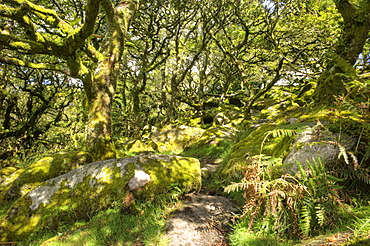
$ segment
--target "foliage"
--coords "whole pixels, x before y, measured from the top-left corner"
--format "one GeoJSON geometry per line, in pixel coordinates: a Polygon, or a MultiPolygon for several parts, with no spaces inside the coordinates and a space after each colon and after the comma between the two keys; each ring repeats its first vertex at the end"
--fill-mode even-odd
{"type": "Polygon", "coordinates": [[[356,217],[353,221],[352,224],[348,226],[354,234],[353,238],[348,241],[345,245],[368,245],[370,238],[370,221],[369,217],[370,211],[369,201],[368,200],[366,205],[361,205],[357,208],[355,209],[356,217]]]}
{"type": "Polygon", "coordinates": [[[3,88],[4,97],[0,109],[3,114],[0,118],[2,125],[0,128],[0,153],[1,159],[9,159],[0,165],[5,166],[12,162],[13,165],[38,152],[46,152],[57,151],[64,148],[68,145],[70,149],[75,149],[79,143],[77,135],[81,132],[81,122],[84,112],[77,104],[81,91],[79,84],[75,83],[67,77],[53,72],[42,72],[32,69],[25,70],[3,66],[4,69],[0,72],[2,77],[7,80],[6,84],[3,88]]]}
{"type": "MultiPolygon", "coordinates": [[[[322,111],[320,116],[305,108],[309,119],[328,118],[337,132],[343,132],[359,138],[353,153],[346,151],[339,145],[343,159],[328,170],[335,176],[345,180],[341,183],[357,194],[368,195],[370,159],[369,52],[368,32],[358,30],[361,23],[368,28],[368,18],[347,20],[368,13],[369,5],[366,1],[297,0],[288,1],[231,0],[179,1],[166,0],[152,1],[143,0],[128,33],[119,36],[111,27],[117,26],[111,14],[118,13],[120,4],[115,0],[105,0],[23,1],[3,0],[0,10],[0,167],[11,166],[26,167],[33,159],[64,150],[81,150],[87,147],[86,137],[100,129],[106,129],[105,136],[95,136],[105,141],[95,146],[96,153],[103,149],[104,142],[110,142],[113,137],[119,140],[124,139],[116,148],[122,148],[122,155],[127,144],[143,137],[146,126],[162,128],[169,123],[197,121],[197,125],[208,123],[205,118],[214,118],[220,107],[238,107],[239,113],[254,120],[258,117],[273,119],[277,115],[291,115],[290,106],[311,106],[313,89],[319,101],[334,93],[337,104],[322,111]],[[111,57],[106,50],[121,50],[111,57]],[[113,68],[108,75],[103,73],[107,67],[113,68]],[[117,58],[114,64],[107,64],[110,58],[117,58]],[[110,78],[100,83],[95,83],[100,78],[110,78]],[[363,43],[359,42],[358,35],[362,35],[363,43]]],[[[311,174],[303,174],[300,179],[280,176],[279,163],[300,129],[300,125],[279,125],[267,125],[258,130],[246,127],[242,133],[251,137],[222,140],[217,127],[215,142],[200,142],[182,154],[196,157],[211,156],[224,157],[222,169],[225,174],[242,173],[240,167],[248,166],[246,171],[257,176],[245,175],[243,183],[229,188],[240,189],[252,198],[251,202],[266,208],[266,219],[261,218],[262,210],[254,216],[254,223],[271,232],[277,218],[282,218],[280,233],[313,234],[331,221],[328,204],[337,202],[334,193],[325,201],[320,190],[335,190],[335,179],[314,163],[310,167],[311,174]],[[257,190],[251,193],[251,181],[257,190]],[[319,176],[311,177],[313,172],[319,176]]],[[[220,185],[230,181],[220,174],[215,182],[220,185]]],[[[129,22],[119,23],[127,28],[129,22]]]]}
{"type": "Polygon", "coordinates": [[[117,201],[109,210],[102,211],[93,217],[88,221],[80,221],[68,223],[61,227],[56,231],[45,230],[34,234],[20,242],[19,245],[35,246],[38,245],[56,245],[60,246],[69,245],[123,245],[127,244],[150,245],[167,245],[165,239],[161,237],[161,231],[165,224],[168,215],[176,205],[181,195],[182,191],[174,189],[166,194],[162,194],[154,200],[150,202],[146,200],[140,201],[136,201],[135,205],[138,212],[137,214],[120,214],[120,205],[117,201]]]}
{"type": "MultiPolygon", "coordinates": [[[[295,1],[273,2],[268,6],[264,1],[250,0],[222,2],[218,0],[196,1],[187,1],[181,4],[171,0],[143,1],[126,37],[117,39],[110,30],[112,18],[107,18],[113,11],[106,13],[107,9],[98,10],[99,0],[82,1],[63,1],[63,8],[56,2],[39,1],[40,6],[33,3],[28,11],[30,26],[20,20],[26,16],[24,12],[15,10],[23,7],[11,1],[4,2],[4,10],[0,15],[2,54],[15,59],[2,59],[3,72],[18,65],[20,71],[27,72],[31,66],[42,75],[52,73],[56,75],[47,81],[54,87],[57,83],[57,79],[66,76],[85,88],[74,94],[78,99],[67,106],[72,107],[63,119],[63,124],[51,126],[48,141],[57,141],[57,148],[77,149],[91,145],[91,141],[84,144],[85,133],[89,136],[95,133],[89,129],[100,129],[100,126],[92,123],[94,116],[107,130],[107,135],[114,134],[118,137],[140,138],[145,125],[154,125],[160,128],[170,122],[178,122],[186,118],[205,118],[211,104],[238,106],[248,118],[260,98],[267,101],[269,96],[271,104],[295,98],[307,84],[313,83],[323,68],[326,49],[334,44],[338,39],[340,17],[331,1],[295,1]],[[121,66],[112,65],[111,80],[100,84],[110,87],[103,90],[113,92],[101,97],[96,95],[99,88],[95,82],[88,80],[108,77],[94,75],[104,71],[105,50],[109,45],[118,45],[116,50],[122,50],[116,40],[127,40],[121,66]],[[41,44],[25,53],[23,44],[41,44]],[[7,42],[8,38],[18,40],[22,45],[14,47],[12,42],[7,42]],[[100,108],[107,103],[98,102],[94,99],[106,98],[109,108],[100,108]],[[54,44],[44,51],[44,41],[54,44]],[[73,131],[64,138],[62,133],[67,129],[73,131]],[[82,124],[90,124],[85,130],[82,124]],[[110,108],[113,119],[109,120],[110,108]],[[282,93],[290,93],[288,98],[282,93]],[[110,101],[114,93],[114,102],[110,101]],[[73,147],[68,142],[73,140],[73,147]]],[[[14,76],[2,76],[0,102],[2,102],[3,88],[12,87],[16,94],[20,89],[14,76]]],[[[67,96],[69,90],[63,87],[59,95],[67,96]]],[[[102,139],[101,145],[110,140],[100,136],[95,136],[102,139]]],[[[57,104],[50,102],[46,112],[57,104]]],[[[7,105],[1,104],[1,110],[5,113],[7,105]]],[[[119,8],[115,1],[106,0],[114,6],[119,8]]],[[[39,129],[44,122],[36,122],[39,129]]],[[[43,141],[46,150],[51,148],[43,141]]],[[[96,152],[105,149],[98,146],[96,152]]],[[[20,114],[13,109],[12,114],[20,114]]],[[[18,148],[17,154],[24,151],[18,148]]]]}
{"type": "Polygon", "coordinates": [[[339,212],[341,207],[341,203],[336,191],[341,188],[336,184],[341,180],[328,174],[321,162],[314,162],[309,165],[309,169],[305,170],[300,165],[300,173],[299,177],[293,177],[289,175],[285,175],[279,178],[273,178],[273,165],[266,163],[262,163],[257,160],[246,167],[245,176],[241,182],[232,184],[225,188],[225,192],[232,192],[239,189],[244,190],[245,205],[243,209],[243,215],[248,221],[248,230],[254,228],[266,233],[275,233],[279,235],[288,235],[288,237],[295,238],[302,236],[312,235],[324,230],[329,227],[333,227],[340,217],[339,212]]]}
{"type": "Polygon", "coordinates": [[[265,160],[270,159],[274,162],[278,163],[287,153],[291,147],[296,135],[304,129],[305,125],[304,123],[287,124],[285,122],[279,126],[273,123],[267,123],[260,126],[256,129],[250,127],[240,130],[239,136],[235,138],[236,143],[232,147],[223,160],[223,161],[216,174],[218,179],[225,185],[227,185],[231,182],[237,182],[243,178],[244,168],[257,160],[265,160]]]}
{"type": "Polygon", "coordinates": [[[233,233],[229,236],[231,246],[284,246],[293,245],[293,243],[289,241],[281,240],[282,239],[275,236],[259,234],[260,233],[254,233],[246,230],[245,227],[246,227],[245,223],[242,222],[237,224],[233,227],[233,233]]]}

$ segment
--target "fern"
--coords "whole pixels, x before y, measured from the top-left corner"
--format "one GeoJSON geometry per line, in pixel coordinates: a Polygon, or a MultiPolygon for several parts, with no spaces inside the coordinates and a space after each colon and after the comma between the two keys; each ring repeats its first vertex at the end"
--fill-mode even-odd
{"type": "Polygon", "coordinates": [[[343,188],[336,183],[343,181],[340,179],[328,174],[324,165],[320,159],[317,161],[313,159],[312,163],[308,163],[308,171],[305,171],[300,163],[298,163],[299,169],[301,174],[300,181],[307,189],[309,191],[306,196],[304,201],[305,205],[302,207],[301,214],[301,223],[302,233],[307,236],[308,236],[311,231],[321,228],[323,229],[329,220],[326,215],[330,215],[331,219],[334,219],[337,208],[342,205],[337,198],[338,196],[336,190],[343,188]],[[306,228],[310,224],[310,229],[306,228]],[[309,219],[311,220],[310,222],[306,221],[309,219]]]}
{"type": "Polygon", "coordinates": [[[263,148],[270,137],[275,138],[275,139],[280,137],[285,138],[290,138],[303,131],[304,127],[307,126],[305,123],[294,123],[294,124],[279,126],[278,125],[275,129],[268,131],[267,131],[261,143],[260,150],[260,154],[262,154],[263,148]]]}
{"type": "Polygon", "coordinates": [[[224,191],[228,193],[229,193],[241,190],[245,190],[248,186],[249,185],[248,182],[243,182],[243,179],[242,182],[238,183],[233,183],[224,188],[224,191]]]}
{"type": "Polygon", "coordinates": [[[323,230],[327,227],[329,222],[333,222],[338,216],[338,207],[341,206],[337,194],[337,190],[341,188],[337,183],[343,180],[328,174],[325,167],[320,160],[313,160],[306,165],[306,170],[299,162],[298,165],[300,175],[296,177],[287,174],[282,177],[274,179],[268,174],[269,170],[268,165],[264,165],[258,162],[258,157],[246,169],[245,175],[241,182],[232,184],[225,188],[225,192],[230,192],[244,190],[244,198],[246,203],[243,211],[248,220],[250,230],[254,225],[265,232],[276,232],[297,236],[301,235],[308,236],[313,232],[323,230]]]}
{"type": "Polygon", "coordinates": [[[324,227],[326,221],[325,219],[325,215],[326,211],[322,204],[320,204],[315,207],[316,213],[317,214],[315,214],[318,220],[318,224],[320,227],[324,227]]]}
{"type": "Polygon", "coordinates": [[[308,236],[311,230],[311,221],[312,221],[310,208],[306,205],[304,205],[301,209],[301,214],[300,212],[301,218],[299,225],[300,223],[300,228],[303,234],[303,235],[308,236]]]}

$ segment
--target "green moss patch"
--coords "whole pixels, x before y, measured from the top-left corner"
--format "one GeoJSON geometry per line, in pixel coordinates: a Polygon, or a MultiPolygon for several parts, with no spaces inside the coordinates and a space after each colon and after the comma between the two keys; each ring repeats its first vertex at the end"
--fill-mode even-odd
{"type": "Polygon", "coordinates": [[[201,177],[200,164],[197,159],[184,157],[160,155],[162,156],[140,157],[140,164],[143,168],[150,176],[151,180],[142,190],[137,192],[142,196],[151,198],[160,193],[169,191],[175,187],[179,188],[185,191],[196,190],[200,189],[201,185],[201,177]]]}
{"type": "Polygon", "coordinates": [[[23,170],[23,169],[17,173],[17,177],[13,179],[13,181],[4,186],[0,190],[0,200],[9,200],[15,199],[27,193],[27,189],[28,190],[36,183],[42,182],[49,179],[53,178],[66,173],[84,164],[92,161],[91,157],[88,153],[84,152],[69,152],[56,154],[49,156],[47,156],[35,162],[23,170]]]}
{"type": "Polygon", "coordinates": [[[157,147],[155,143],[153,142],[149,142],[147,143],[143,141],[139,140],[135,140],[127,144],[127,146],[126,150],[131,153],[140,154],[138,153],[155,152],[157,149],[157,147]]]}
{"type": "Polygon", "coordinates": [[[306,124],[302,123],[294,123],[296,124],[283,125],[265,124],[259,127],[245,138],[233,146],[229,155],[217,172],[217,175],[219,179],[227,183],[231,181],[239,181],[243,176],[243,169],[250,164],[251,160],[256,161],[255,155],[260,157],[265,156],[269,156],[272,158],[278,158],[282,159],[285,155],[287,155],[298,132],[302,131],[306,124]]]}

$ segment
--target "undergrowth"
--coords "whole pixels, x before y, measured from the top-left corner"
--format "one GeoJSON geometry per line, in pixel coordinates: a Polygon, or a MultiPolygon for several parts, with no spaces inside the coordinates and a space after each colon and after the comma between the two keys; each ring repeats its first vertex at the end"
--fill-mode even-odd
{"type": "Polygon", "coordinates": [[[226,187],[225,191],[229,193],[240,189],[244,191],[245,204],[243,210],[243,218],[248,221],[246,229],[249,231],[258,229],[261,233],[278,235],[292,239],[298,239],[302,237],[312,236],[331,228],[340,222],[343,206],[337,194],[338,189],[342,188],[336,184],[341,180],[332,176],[327,173],[323,164],[319,161],[308,164],[309,169],[305,171],[299,163],[300,171],[298,176],[285,175],[278,178],[273,178],[273,166],[267,164],[261,165],[259,158],[255,157],[245,169],[245,175],[243,179],[240,183],[234,183],[226,187]]]}
{"type": "Polygon", "coordinates": [[[22,246],[34,246],[43,245],[51,246],[94,245],[108,245],[112,246],[125,245],[167,245],[167,241],[161,234],[169,214],[175,207],[181,195],[181,190],[176,190],[170,193],[159,195],[154,201],[138,200],[135,204],[138,213],[132,214],[124,214],[120,213],[121,204],[117,202],[109,210],[102,211],[93,217],[88,221],[78,221],[71,224],[67,224],[55,231],[51,231],[45,230],[35,233],[17,245],[22,246]]]}

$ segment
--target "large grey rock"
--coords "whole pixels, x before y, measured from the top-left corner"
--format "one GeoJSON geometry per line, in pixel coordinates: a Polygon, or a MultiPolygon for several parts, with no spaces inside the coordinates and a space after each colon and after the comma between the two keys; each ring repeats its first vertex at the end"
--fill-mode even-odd
{"type": "Polygon", "coordinates": [[[292,175],[298,174],[299,170],[297,162],[301,164],[305,170],[308,166],[307,163],[312,163],[320,161],[326,165],[330,165],[336,162],[340,156],[341,151],[349,151],[356,145],[356,139],[347,136],[343,134],[330,132],[322,124],[312,124],[306,127],[304,131],[299,134],[295,141],[292,149],[282,163],[286,165],[284,171],[292,175]]]}
{"type": "Polygon", "coordinates": [[[44,228],[56,228],[67,221],[82,219],[87,219],[96,212],[110,207],[112,203],[120,201],[133,192],[138,196],[150,199],[162,192],[168,192],[176,183],[179,188],[187,191],[201,188],[201,180],[200,164],[197,159],[163,155],[154,155],[150,156],[139,156],[95,162],[74,169],[67,173],[48,180],[14,202],[0,222],[0,241],[16,241],[27,236],[36,230],[44,228]]]}

